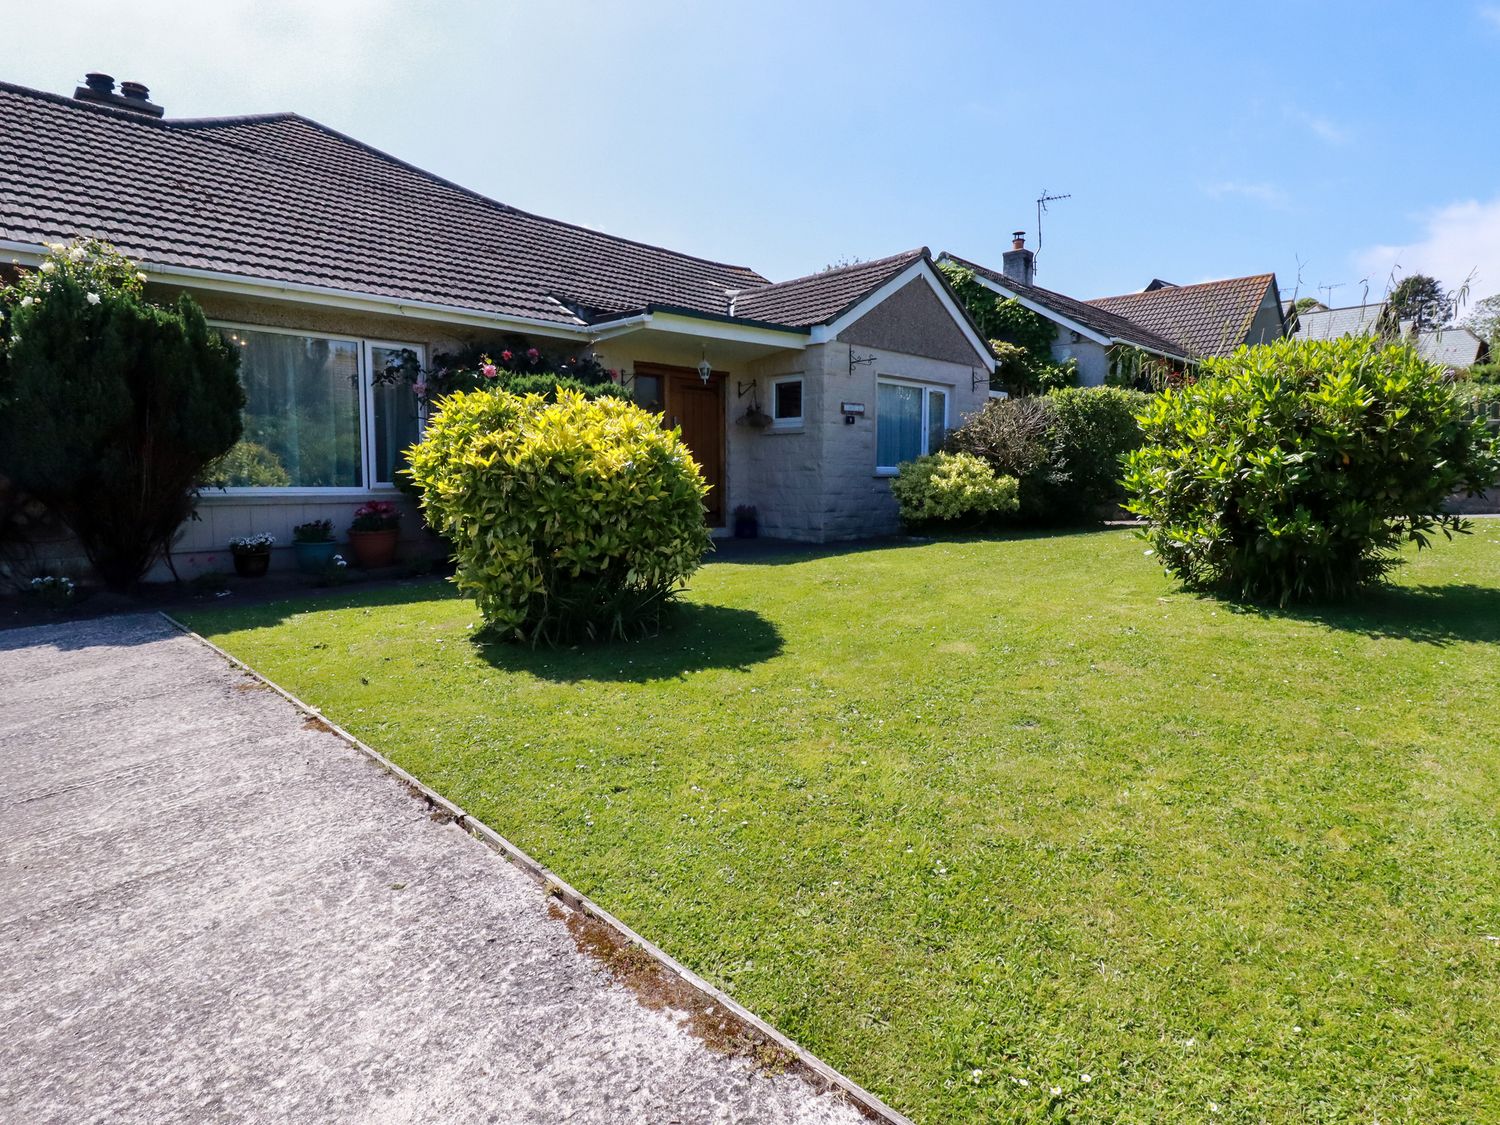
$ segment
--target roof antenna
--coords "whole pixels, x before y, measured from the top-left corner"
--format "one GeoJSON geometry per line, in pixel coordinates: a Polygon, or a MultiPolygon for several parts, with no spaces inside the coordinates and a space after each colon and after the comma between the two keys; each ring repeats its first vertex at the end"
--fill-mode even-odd
{"type": "Polygon", "coordinates": [[[1071,194],[1051,194],[1044,188],[1036,201],[1037,208],[1036,243],[1033,253],[1033,268],[1035,268],[1035,262],[1039,255],[1042,244],[1042,215],[1048,211],[1047,205],[1049,202],[1071,198],[1071,194]]]}

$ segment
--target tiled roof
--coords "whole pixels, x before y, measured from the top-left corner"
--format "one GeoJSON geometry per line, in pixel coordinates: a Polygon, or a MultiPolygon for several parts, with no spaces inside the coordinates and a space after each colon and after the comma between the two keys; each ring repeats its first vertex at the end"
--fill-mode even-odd
{"type": "Polygon", "coordinates": [[[1273,273],[1180,286],[1165,284],[1149,291],[1090,300],[1089,305],[1124,317],[1159,335],[1176,341],[1192,354],[1204,356],[1226,354],[1246,341],[1255,315],[1275,277],[1273,273]]]}
{"type": "Polygon", "coordinates": [[[925,247],[881,259],[831,269],[801,278],[751,289],[736,296],[732,308],[736,317],[802,327],[829,322],[916,262],[930,255],[925,247]]]}
{"type": "Polygon", "coordinates": [[[1383,301],[1345,308],[1309,310],[1295,314],[1295,330],[1292,335],[1299,339],[1335,339],[1347,336],[1359,336],[1377,334],[1380,328],[1379,322],[1384,313],[1386,306],[1383,301]]]}
{"type": "Polygon", "coordinates": [[[478,195],[294,114],[198,120],[158,120],[0,82],[0,238],[31,244],[93,234],[146,262],[284,281],[574,325],[656,303],[726,316],[729,292],[767,285],[767,279],[748,268],[713,262],[523,212],[478,195]]]}
{"type": "Polygon", "coordinates": [[[992,281],[1019,297],[1024,297],[1061,316],[1109,338],[1172,357],[1184,358],[1184,348],[1175,342],[1157,334],[1115,313],[1038,286],[1022,283],[999,272],[944,251],[941,257],[992,281]]]}
{"type": "Polygon", "coordinates": [[[1425,360],[1453,369],[1465,369],[1487,357],[1488,349],[1486,343],[1465,327],[1450,326],[1440,329],[1418,333],[1415,345],[1418,354],[1425,360]]]}

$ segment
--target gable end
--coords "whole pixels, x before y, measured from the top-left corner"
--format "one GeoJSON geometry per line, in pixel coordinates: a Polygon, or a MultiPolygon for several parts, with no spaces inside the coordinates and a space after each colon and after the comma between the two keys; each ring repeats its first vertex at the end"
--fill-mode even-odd
{"type": "Polygon", "coordinates": [[[922,277],[916,277],[838,334],[839,341],[905,354],[988,368],[990,361],[978,353],[928,283],[922,277]]]}

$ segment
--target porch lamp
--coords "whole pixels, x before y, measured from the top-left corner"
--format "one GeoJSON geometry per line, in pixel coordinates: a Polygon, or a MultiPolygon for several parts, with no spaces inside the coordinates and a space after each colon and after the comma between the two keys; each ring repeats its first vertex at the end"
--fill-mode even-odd
{"type": "Polygon", "coordinates": [[[697,371],[702,382],[705,386],[709,384],[712,373],[712,367],[706,357],[706,349],[704,349],[702,358],[697,366],[697,371]]]}

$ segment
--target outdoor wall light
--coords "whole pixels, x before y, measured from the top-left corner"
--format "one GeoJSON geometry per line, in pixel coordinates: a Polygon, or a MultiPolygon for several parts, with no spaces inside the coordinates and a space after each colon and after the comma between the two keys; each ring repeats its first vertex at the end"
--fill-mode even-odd
{"type": "Polygon", "coordinates": [[[706,357],[706,349],[704,349],[702,358],[697,366],[697,371],[702,382],[705,386],[709,384],[712,373],[712,367],[706,357]]]}

